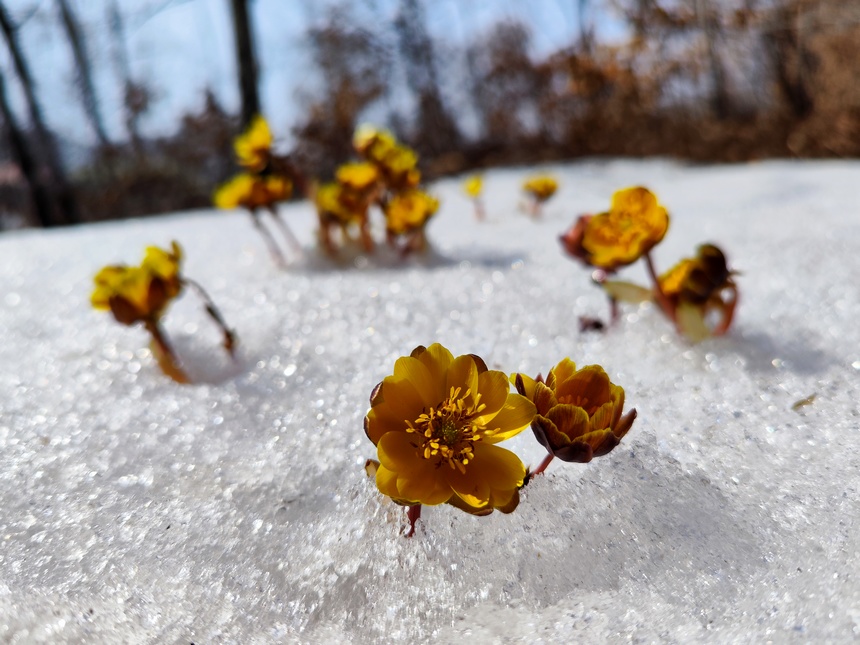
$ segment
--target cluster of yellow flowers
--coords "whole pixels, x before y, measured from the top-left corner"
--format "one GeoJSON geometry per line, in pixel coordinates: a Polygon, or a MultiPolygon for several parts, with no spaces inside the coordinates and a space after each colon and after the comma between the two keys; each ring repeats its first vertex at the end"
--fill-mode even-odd
{"type": "Polygon", "coordinates": [[[179,366],[175,355],[161,327],[161,319],[168,305],[179,296],[186,285],[195,289],[204,299],[207,312],[223,331],[225,349],[233,356],[236,336],[226,325],[214,304],[199,284],[181,275],[182,249],[174,240],[169,251],[153,246],[147,247],[141,266],[112,265],[102,268],[94,278],[95,288],[91,296],[91,305],[98,310],[109,310],[119,323],[130,326],[141,323],[151,335],[153,355],[164,372],[178,382],[187,383],[188,378],[179,366]]]}
{"type": "Polygon", "coordinates": [[[420,347],[395,362],[394,372],[373,389],[363,428],[377,449],[378,460],[368,460],[367,471],[374,476],[378,489],[397,503],[409,507],[410,537],[414,532],[421,505],[449,504],[473,515],[485,515],[497,510],[510,514],[519,504],[519,492],[533,476],[542,472],[555,457],[565,461],[585,463],[612,450],[631,427],[636,415],[635,409],[622,416],[625,390],[612,383],[602,368],[595,365],[578,369],[568,357],[551,369],[546,379],[490,370],[482,359],[472,353],[456,357],[439,343],[420,347]],[[520,433],[528,426],[549,453],[537,470],[529,471],[515,453],[495,445],[520,433]]]}
{"type": "Polygon", "coordinates": [[[248,210],[255,226],[263,236],[274,260],[280,266],[286,266],[286,259],[271,234],[261,221],[259,211],[267,210],[296,254],[300,254],[300,245],[277,211],[276,204],[291,197],[294,183],[290,178],[290,168],[286,159],[274,155],[272,150],[273,136],[266,120],[258,115],[252,121],[247,130],[234,140],[234,150],[238,164],[244,169],[217,189],[212,200],[216,207],[224,209],[244,208],[248,210]]]}
{"type": "Polygon", "coordinates": [[[351,239],[356,231],[364,250],[371,253],[374,249],[374,242],[370,231],[369,212],[372,205],[377,205],[384,216],[387,243],[404,253],[423,250],[426,245],[425,227],[439,206],[438,201],[419,187],[421,179],[417,154],[410,148],[397,141],[390,132],[366,125],[356,129],[352,144],[361,161],[344,164],[338,168],[334,181],[320,185],[316,190],[315,202],[319,220],[320,245],[329,255],[336,256],[338,249],[333,237],[333,231],[340,230],[342,244],[351,239]]]}
{"type": "Polygon", "coordinates": [[[558,183],[556,179],[547,175],[538,175],[529,178],[525,181],[522,188],[529,199],[527,206],[527,210],[530,215],[535,218],[540,217],[542,205],[552,197],[558,189],[558,183]]]}
{"type": "Polygon", "coordinates": [[[701,246],[696,257],[683,260],[666,273],[658,276],[650,252],[664,237],[669,227],[669,214],[653,193],[644,187],[631,187],[614,192],[609,210],[597,215],[582,215],[560,238],[566,252],[586,265],[597,269],[593,275],[594,280],[603,287],[610,299],[613,322],[618,316],[617,301],[636,303],[653,300],[681,333],[694,342],[711,336],[724,334],[731,324],[738,298],[738,291],[724,254],[716,245],[708,244],[701,246]],[[620,268],[633,263],[644,258],[653,285],[651,289],[627,282],[606,279],[620,268]],[[717,323],[710,323],[716,317],[717,323]]]}

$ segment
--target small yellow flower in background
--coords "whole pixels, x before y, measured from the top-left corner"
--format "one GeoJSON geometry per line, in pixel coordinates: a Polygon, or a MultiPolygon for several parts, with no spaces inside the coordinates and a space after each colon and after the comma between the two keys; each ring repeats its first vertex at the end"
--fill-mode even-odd
{"type": "Polygon", "coordinates": [[[532,177],[526,180],[523,185],[523,190],[530,198],[530,202],[528,206],[529,214],[533,217],[539,217],[542,204],[552,197],[558,189],[558,183],[553,177],[544,175],[532,177]]]}
{"type": "MultiPolygon", "coordinates": [[[[332,238],[332,229],[339,228],[344,243],[350,239],[350,229],[358,228],[360,240],[366,252],[372,252],[374,245],[370,234],[368,213],[370,205],[375,198],[378,184],[369,178],[379,176],[365,173],[366,168],[356,168],[367,164],[350,164],[350,168],[343,166],[337,172],[338,181],[324,184],[317,188],[314,197],[314,201],[319,221],[319,233],[321,246],[332,257],[337,256],[337,248],[332,238]]],[[[375,168],[370,166],[375,173],[375,168]]]]}
{"type": "Polygon", "coordinates": [[[398,247],[403,254],[422,251],[427,245],[425,230],[427,224],[438,208],[439,204],[438,200],[426,193],[418,189],[408,189],[403,191],[396,193],[384,204],[383,209],[386,219],[386,233],[389,245],[393,247],[398,247]]]}
{"type": "Polygon", "coordinates": [[[268,165],[271,158],[271,149],[273,142],[273,137],[267,122],[261,115],[257,115],[253,119],[247,130],[234,140],[234,150],[239,164],[250,171],[256,173],[260,172],[268,165]]]}
{"type": "Polygon", "coordinates": [[[544,462],[533,474],[541,473],[554,457],[571,462],[587,463],[594,457],[605,455],[615,448],[630,428],[636,417],[635,408],[622,416],[625,396],[623,388],[612,383],[602,367],[593,365],[577,370],[574,362],[567,357],[551,369],[545,383],[540,376],[536,379],[520,374],[512,374],[511,379],[519,393],[533,401],[536,407],[536,415],[531,425],[536,438],[550,453],[544,462]]]}
{"type": "Polygon", "coordinates": [[[224,347],[233,355],[235,336],[227,327],[214,304],[199,284],[182,276],[180,270],[182,251],[178,243],[173,241],[169,251],[153,246],[147,247],[141,266],[110,265],[101,269],[94,277],[95,287],[90,299],[93,307],[98,310],[109,310],[117,321],[125,325],[142,323],[153,338],[153,354],[163,371],[174,380],[184,383],[188,382],[187,377],[178,365],[175,355],[159,324],[166,308],[182,291],[186,284],[190,285],[204,298],[207,312],[221,328],[224,335],[224,347]]]}
{"type": "Polygon", "coordinates": [[[714,244],[704,244],[699,247],[696,257],[684,259],[659,278],[659,283],[663,293],[674,311],[676,324],[681,332],[691,340],[696,342],[714,335],[718,336],[726,333],[731,325],[738,298],[738,289],[732,278],[733,272],[729,270],[724,253],[714,244]],[[712,329],[707,322],[712,312],[716,312],[720,316],[717,323],[712,329]]]}
{"type": "Polygon", "coordinates": [[[480,175],[472,175],[465,180],[463,186],[466,193],[470,198],[474,199],[480,196],[483,186],[483,177],[480,175]]]}
{"type": "Polygon", "coordinates": [[[423,191],[416,189],[411,189],[396,194],[389,200],[384,209],[386,217],[386,228],[392,235],[402,235],[424,227],[432,216],[437,211],[439,204],[438,200],[423,191]]]}
{"type": "Polygon", "coordinates": [[[365,158],[371,159],[375,159],[383,157],[385,152],[396,145],[396,139],[392,133],[384,129],[378,128],[370,124],[362,124],[356,128],[353,138],[353,146],[357,154],[365,158]]]}
{"type": "Polygon", "coordinates": [[[375,189],[380,179],[380,173],[376,166],[367,162],[351,162],[343,165],[338,168],[335,175],[338,182],[354,191],[361,193],[375,189]]]}
{"type": "Polygon", "coordinates": [[[121,265],[106,266],[98,272],[94,278],[95,288],[91,296],[91,304],[98,310],[110,310],[118,322],[128,325],[149,320],[158,320],[169,302],[179,295],[182,287],[179,271],[182,253],[178,244],[174,241],[171,246],[171,252],[152,246],[147,248],[145,258],[140,268],[121,265]]]}
{"type": "Polygon", "coordinates": [[[231,209],[242,207],[248,210],[255,226],[263,237],[275,263],[282,268],[287,265],[286,259],[270,232],[261,222],[258,209],[267,209],[296,255],[301,255],[301,246],[276,209],[275,205],[290,198],[293,191],[294,181],[300,191],[305,192],[308,186],[302,174],[288,157],[273,155],[272,150],[273,138],[267,122],[262,116],[257,115],[245,131],[234,139],[234,148],[238,162],[245,170],[218,187],[213,196],[215,206],[222,209],[231,209]]]}
{"type": "Polygon", "coordinates": [[[609,211],[591,217],[585,216],[584,224],[580,226],[581,237],[577,240],[573,234],[580,222],[574,226],[566,237],[565,249],[572,255],[589,265],[611,271],[634,262],[647,253],[664,238],[669,226],[669,215],[653,193],[644,187],[631,187],[614,193],[609,211]]]}
{"type": "Polygon", "coordinates": [[[292,188],[291,182],[287,178],[271,175],[256,175],[249,173],[241,173],[227,181],[216,190],[213,200],[217,208],[230,209],[241,207],[251,210],[259,208],[269,208],[278,202],[287,200],[291,196],[292,188]]]}
{"type": "MultiPolygon", "coordinates": [[[[381,492],[400,504],[415,507],[448,503],[472,514],[485,514],[495,509],[510,513],[516,508],[526,473],[525,467],[515,454],[494,444],[514,436],[530,424],[535,414],[535,405],[524,396],[510,392],[510,385],[504,373],[487,369],[483,360],[474,355],[455,357],[439,343],[426,348],[421,346],[395,362],[394,373],[383,380],[371,394],[371,407],[365,419],[365,433],[377,448],[379,464],[375,471],[376,484],[381,492]]],[[[409,515],[413,534],[416,512],[409,515]]]]}
{"type": "Polygon", "coordinates": [[[476,219],[480,221],[485,220],[486,216],[481,195],[483,187],[483,178],[480,174],[476,174],[469,177],[465,180],[463,186],[464,190],[473,202],[476,219]]]}

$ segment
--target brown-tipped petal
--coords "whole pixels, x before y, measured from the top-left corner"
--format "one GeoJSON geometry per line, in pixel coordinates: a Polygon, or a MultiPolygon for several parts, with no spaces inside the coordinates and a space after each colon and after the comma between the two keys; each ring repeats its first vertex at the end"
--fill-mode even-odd
{"type": "Polygon", "coordinates": [[[569,404],[561,404],[555,406],[548,412],[546,416],[566,439],[563,443],[555,443],[555,447],[566,445],[589,432],[590,428],[590,421],[588,415],[584,409],[578,406],[569,404]]]}
{"type": "Polygon", "coordinates": [[[614,434],[619,440],[624,437],[631,427],[637,416],[637,410],[634,408],[621,418],[619,422],[614,428],[614,434]]]}
{"type": "Polygon", "coordinates": [[[413,349],[410,355],[411,357],[416,358],[417,358],[426,351],[427,351],[426,347],[422,345],[420,345],[413,349]]]}
{"type": "Polygon", "coordinates": [[[508,514],[512,513],[517,507],[520,501],[519,490],[514,490],[509,501],[505,504],[496,507],[501,513],[508,514]]]}
{"type": "Polygon", "coordinates": [[[515,377],[515,383],[514,381],[515,388],[520,395],[526,396],[526,390],[522,375],[523,374],[517,373],[515,377]]]}
{"type": "Polygon", "coordinates": [[[538,381],[536,381],[534,393],[534,401],[538,414],[546,416],[550,409],[559,404],[552,389],[546,385],[538,381]]]}
{"type": "Polygon", "coordinates": [[[556,450],[553,453],[556,457],[566,462],[581,463],[586,463],[590,462],[593,456],[593,452],[590,445],[581,441],[577,441],[569,445],[556,450]]]}
{"type": "Polygon", "coordinates": [[[113,296],[109,298],[109,307],[115,319],[121,324],[130,325],[140,320],[142,316],[133,305],[127,300],[120,296],[113,296]]]}
{"type": "Polygon", "coordinates": [[[451,505],[463,511],[476,516],[485,516],[491,514],[494,510],[492,506],[488,506],[479,508],[468,505],[457,495],[453,495],[446,503],[451,505]]]}
{"type": "Polygon", "coordinates": [[[554,453],[554,445],[559,446],[564,446],[567,438],[559,432],[556,426],[548,419],[537,414],[533,420],[530,426],[538,442],[550,453],[554,453]]]}
{"type": "Polygon", "coordinates": [[[379,468],[380,464],[378,461],[372,459],[368,459],[365,464],[364,468],[366,473],[368,477],[374,479],[376,478],[376,474],[379,468]]]}
{"type": "Polygon", "coordinates": [[[383,401],[382,390],[383,383],[381,380],[373,389],[370,395],[370,403],[371,407],[372,407],[383,401]]]}
{"type": "Polygon", "coordinates": [[[478,370],[478,374],[480,374],[488,371],[488,368],[485,362],[482,358],[475,354],[469,354],[473,359],[478,370]]]}
{"type": "Polygon", "coordinates": [[[157,277],[153,277],[149,285],[147,297],[147,302],[148,312],[158,312],[164,307],[167,301],[167,287],[163,279],[157,277]]]}
{"type": "Polygon", "coordinates": [[[582,440],[592,447],[592,457],[597,457],[605,455],[613,450],[619,443],[619,438],[609,429],[589,433],[582,437],[582,440]]]}

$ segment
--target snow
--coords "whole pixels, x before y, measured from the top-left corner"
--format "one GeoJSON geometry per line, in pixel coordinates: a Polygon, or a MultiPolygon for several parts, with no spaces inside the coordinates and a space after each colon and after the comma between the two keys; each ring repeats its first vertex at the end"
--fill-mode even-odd
{"type": "MultiPolygon", "coordinates": [[[[458,179],[433,185],[443,207],[428,229],[435,254],[400,264],[387,253],[335,265],[313,256],[313,215],[307,202],[282,208],[308,253],[283,272],[274,267],[247,215],[209,211],[52,231],[14,231],[0,237],[0,638],[8,643],[257,643],[572,642],[847,642],[860,638],[860,324],[860,192],[860,162],[777,162],[715,167],[686,166],[666,161],[595,161],[550,167],[562,186],[537,223],[518,212],[519,184],[534,168],[492,171],[484,179],[489,222],[475,223],[458,179]],[[603,365],[640,416],[615,452],[585,465],[556,463],[525,489],[516,513],[475,518],[447,506],[425,509],[415,539],[401,537],[405,512],[379,495],[362,466],[376,452],[361,430],[370,391],[412,347],[437,341],[458,353],[478,353],[492,369],[544,373],[562,357],[603,365]],[[730,336],[693,346],[681,340],[653,307],[625,308],[621,325],[604,334],[578,332],[578,315],[606,315],[606,303],[584,269],[563,256],[556,238],[578,214],[605,208],[614,189],[633,184],[648,185],[670,210],[673,224],[655,259],[662,270],[706,240],[720,244],[740,276],[741,302],[730,336]],[[175,237],[186,250],[185,274],[205,285],[240,338],[240,360],[234,365],[220,351],[218,332],[190,291],[172,307],[164,324],[196,385],[178,386],[157,371],[143,330],[123,327],[88,305],[93,275],[105,263],[138,263],[147,244],[165,245],[175,237]],[[794,403],[813,394],[813,403],[793,410],[794,403]]],[[[506,444],[535,466],[543,451],[528,430],[506,444]]],[[[644,272],[633,266],[621,276],[644,281],[644,272]]]]}

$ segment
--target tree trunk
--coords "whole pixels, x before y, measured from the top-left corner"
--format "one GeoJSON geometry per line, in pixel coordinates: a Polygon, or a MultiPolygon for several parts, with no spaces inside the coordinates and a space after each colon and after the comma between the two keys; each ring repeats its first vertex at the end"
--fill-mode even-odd
{"type": "Polygon", "coordinates": [[[113,42],[113,55],[116,64],[116,68],[124,94],[124,118],[127,131],[135,151],[140,152],[141,146],[141,139],[137,123],[143,107],[135,100],[142,88],[132,81],[129,61],[126,46],[126,41],[122,17],[116,0],[112,0],[108,9],[108,20],[113,42]]]}
{"type": "Polygon", "coordinates": [[[7,100],[5,89],[5,80],[0,70],[0,113],[6,126],[7,136],[13,157],[17,163],[28,186],[33,206],[33,214],[41,227],[50,227],[56,224],[52,215],[51,200],[49,192],[39,177],[38,169],[25,137],[16,122],[7,100]]]}
{"type": "Polygon", "coordinates": [[[248,9],[249,0],[230,0],[233,13],[233,19],[237,60],[242,107],[241,119],[243,128],[247,128],[254,116],[260,113],[260,104],[258,90],[258,71],[248,9]]]}
{"type": "Polygon", "coordinates": [[[76,18],[69,5],[67,0],[57,0],[63,25],[70,43],[78,74],[78,83],[86,114],[101,146],[104,148],[110,145],[105,129],[92,78],[92,66],[86,51],[83,36],[76,18]]]}
{"type": "Polygon", "coordinates": [[[50,177],[49,183],[57,208],[55,213],[49,218],[52,223],[75,223],[79,221],[77,205],[60,159],[55,139],[46,127],[35,91],[34,83],[17,38],[16,29],[10,19],[2,2],[0,2],[0,27],[7,45],[17,75],[22,87],[32,126],[35,131],[39,150],[46,160],[50,177]]]}

